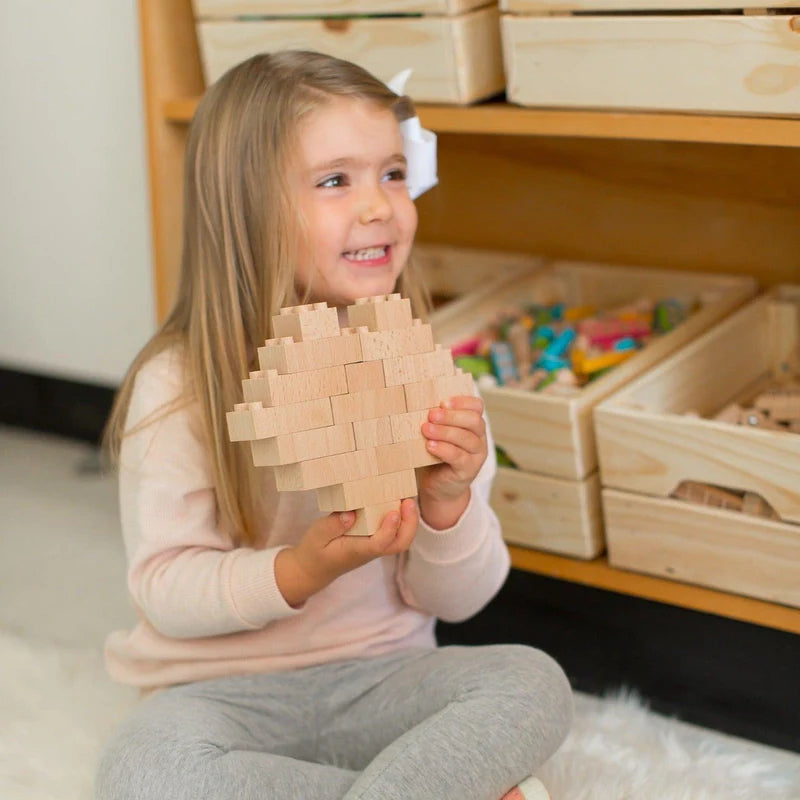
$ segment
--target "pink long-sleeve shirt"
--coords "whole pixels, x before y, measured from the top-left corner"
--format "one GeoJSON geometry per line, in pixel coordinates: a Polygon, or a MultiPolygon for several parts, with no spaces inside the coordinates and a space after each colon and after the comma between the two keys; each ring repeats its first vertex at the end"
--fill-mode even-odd
{"type": "MultiPolygon", "coordinates": [[[[446,530],[434,530],[422,522],[408,554],[379,558],[338,578],[296,610],[287,604],[276,583],[273,559],[282,548],[297,543],[312,522],[320,516],[314,491],[277,493],[270,468],[262,469],[267,511],[261,521],[259,545],[238,547],[229,533],[220,527],[209,459],[202,442],[197,406],[187,405],[125,437],[120,457],[119,498],[128,566],[128,588],[139,619],[133,630],[113,632],[106,641],[106,665],[114,680],[148,689],[235,674],[287,670],[343,659],[378,655],[411,646],[434,647],[434,618],[457,622],[476,613],[495,595],[508,573],[509,559],[497,518],[487,502],[496,466],[491,439],[488,458],[472,486],[470,503],[456,525],[446,530]]],[[[136,379],[126,426],[129,430],[182,392],[180,359],[174,351],[165,351],[143,367],[136,379]]]]}

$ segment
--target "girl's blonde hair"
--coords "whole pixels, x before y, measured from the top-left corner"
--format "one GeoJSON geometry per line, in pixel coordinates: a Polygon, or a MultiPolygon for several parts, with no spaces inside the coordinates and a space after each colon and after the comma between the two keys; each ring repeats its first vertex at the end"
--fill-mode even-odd
{"type": "MultiPolygon", "coordinates": [[[[400,122],[414,114],[409,98],[397,96],[373,75],[352,63],[314,52],[286,51],[255,56],[230,70],[208,89],[193,116],[185,152],[183,241],[179,280],[174,305],[164,322],[134,360],[116,396],[103,439],[115,463],[125,434],[125,423],[135,378],[142,365],[166,348],[175,347],[181,357],[184,374],[184,395],[136,426],[136,430],[191,402],[198,404],[215,483],[220,524],[244,545],[258,542],[259,498],[264,486],[245,445],[229,443],[225,413],[242,400],[242,380],[255,368],[257,349],[270,334],[270,320],[282,307],[302,303],[296,292],[294,246],[302,225],[286,185],[286,171],[294,152],[298,121],[336,96],[356,98],[393,111],[400,122]]],[[[429,297],[412,262],[407,265],[395,289],[410,299],[416,316],[425,317],[430,307],[429,297]]]]}

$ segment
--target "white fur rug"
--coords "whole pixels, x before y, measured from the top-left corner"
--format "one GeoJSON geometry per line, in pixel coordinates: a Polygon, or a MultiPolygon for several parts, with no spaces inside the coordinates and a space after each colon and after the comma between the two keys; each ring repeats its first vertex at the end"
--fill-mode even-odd
{"type": "MultiPolygon", "coordinates": [[[[555,800],[785,800],[800,800],[800,757],[703,731],[649,712],[636,696],[623,694],[602,700],[583,695],[576,697],[576,723],[565,745],[539,773],[555,800]]],[[[0,630],[0,800],[89,800],[95,763],[106,737],[135,701],[135,693],[112,684],[104,672],[100,655],[95,648],[58,646],[50,642],[34,642],[0,630]]]]}

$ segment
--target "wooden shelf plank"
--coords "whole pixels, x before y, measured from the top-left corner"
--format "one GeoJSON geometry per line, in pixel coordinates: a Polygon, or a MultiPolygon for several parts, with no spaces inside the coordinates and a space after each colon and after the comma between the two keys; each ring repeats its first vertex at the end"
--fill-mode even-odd
{"type": "MultiPolygon", "coordinates": [[[[458,133],[504,135],[529,135],[697,142],[769,146],[800,147],[800,118],[748,117],[715,115],[544,109],[524,108],[496,102],[464,107],[441,105],[419,105],[420,116],[424,125],[439,133],[458,133]]],[[[164,118],[175,123],[186,123],[192,118],[198,98],[177,98],[164,103],[164,118]]]]}
{"type": "Polygon", "coordinates": [[[513,566],[517,569],[611,591],[678,606],[790,632],[800,635],[800,609],[642,574],[616,569],[610,566],[605,558],[586,561],[513,546],[509,546],[513,566]]]}

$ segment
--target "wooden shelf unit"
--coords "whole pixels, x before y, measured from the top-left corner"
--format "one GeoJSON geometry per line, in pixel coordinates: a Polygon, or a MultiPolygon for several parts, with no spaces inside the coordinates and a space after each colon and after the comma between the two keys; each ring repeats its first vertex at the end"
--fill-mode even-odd
{"type": "MultiPolygon", "coordinates": [[[[763,285],[800,281],[800,119],[518,108],[504,103],[488,103],[472,107],[420,106],[421,120],[439,135],[439,187],[418,200],[421,241],[604,262],[755,275],[763,285]]],[[[205,88],[190,0],[139,0],[148,144],[157,315],[162,319],[171,304],[179,259],[183,153],[188,123],[205,88]]],[[[602,558],[588,562],[511,547],[513,565],[519,569],[800,634],[800,609],[615,569],[602,558]]]]}

